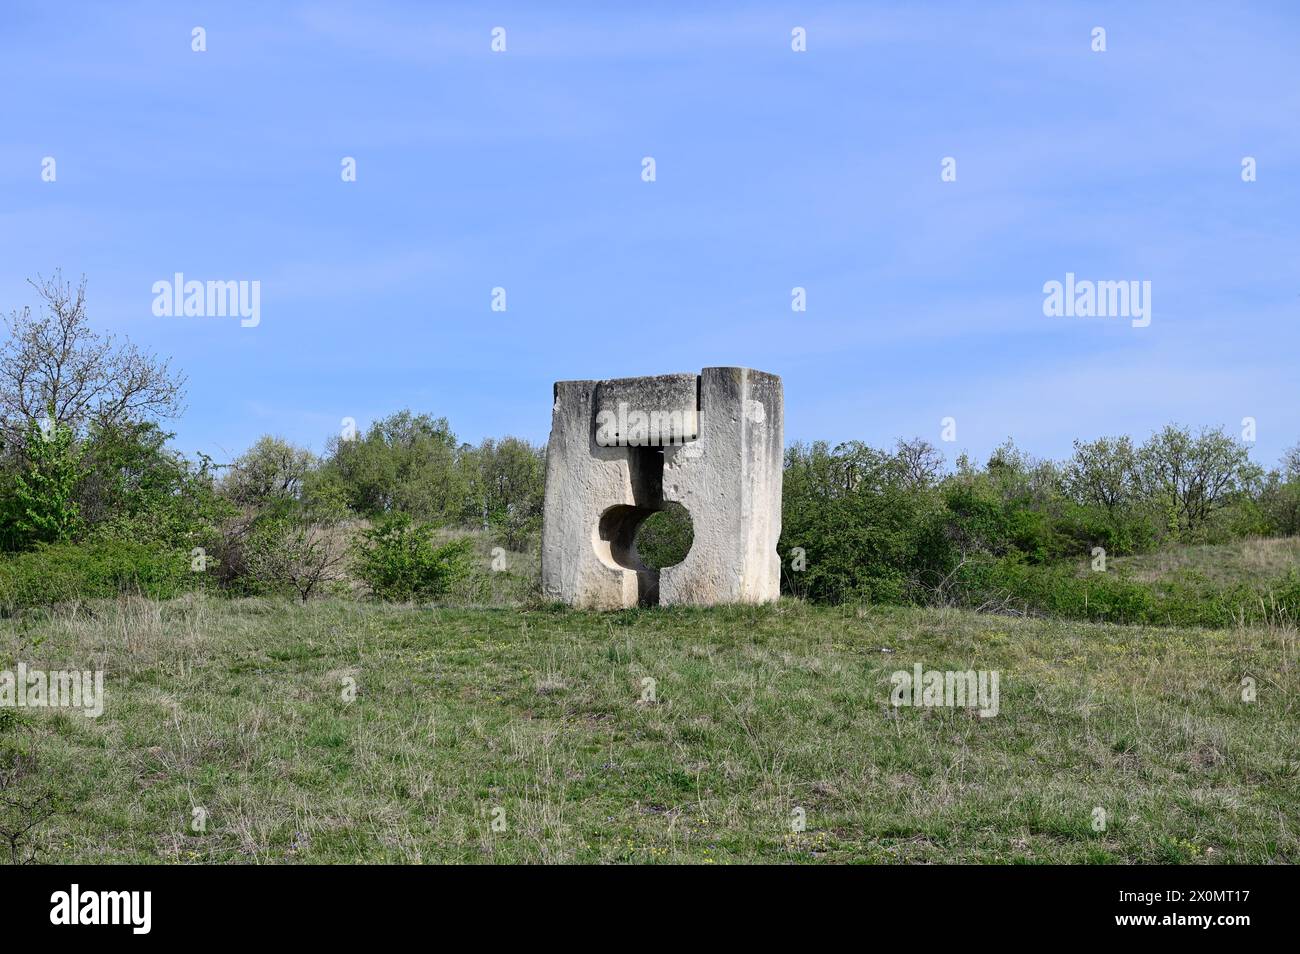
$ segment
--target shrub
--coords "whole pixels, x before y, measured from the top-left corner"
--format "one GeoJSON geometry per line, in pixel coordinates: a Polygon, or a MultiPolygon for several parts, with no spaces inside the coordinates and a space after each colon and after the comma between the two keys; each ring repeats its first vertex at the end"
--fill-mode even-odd
{"type": "Polygon", "coordinates": [[[373,527],[364,531],[356,551],[355,572],[368,586],[377,599],[398,601],[438,599],[472,573],[474,547],[471,538],[460,538],[438,546],[434,539],[435,527],[429,523],[414,523],[406,514],[393,514],[383,518],[373,527]]]}
{"type": "Polygon", "coordinates": [[[111,598],[126,593],[137,593],[157,599],[167,599],[203,585],[205,577],[192,571],[190,554],[182,550],[163,550],[147,545],[123,541],[104,542],[79,545],[68,544],[42,545],[31,551],[0,558],[0,612],[9,615],[30,607],[47,606],[84,599],[111,598]]]}
{"type": "Polygon", "coordinates": [[[139,424],[116,427],[93,427],[83,443],[85,471],[76,492],[89,537],[114,538],[186,548],[205,543],[229,505],[217,497],[213,485],[211,461],[201,454],[195,463],[166,448],[171,435],[152,424],[139,424]]]}
{"type": "Polygon", "coordinates": [[[341,521],[297,507],[289,507],[282,511],[268,515],[256,521],[247,535],[242,554],[246,569],[248,587],[256,593],[291,592],[305,603],[310,597],[341,578],[347,559],[347,528],[341,521]]]}
{"type": "Polygon", "coordinates": [[[75,444],[73,430],[65,425],[48,423],[45,431],[34,421],[30,421],[26,429],[24,451],[27,468],[14,476],[6,523],[11,524],[5,534],[22,549],[36,544],[68,541],[81,525],[80,508],[75,497],[75,489],[82,476],[81,449],[75,444]]]}
{"type": "Polygon", "coordinates": [[[958,570],[954,591],[959,594],[958,603],[973,608],[987,607],[1015,612],[1064,618],[1127,623],[1154,623],[1159,615],[1156,594],[1152,587],[1125,579],[1116,573],[1079,575],[1074,566],[1065,564],[1047,566],[1028,564],[1019,553],[996,560],[976,560],[966,563],[958,570]]]}

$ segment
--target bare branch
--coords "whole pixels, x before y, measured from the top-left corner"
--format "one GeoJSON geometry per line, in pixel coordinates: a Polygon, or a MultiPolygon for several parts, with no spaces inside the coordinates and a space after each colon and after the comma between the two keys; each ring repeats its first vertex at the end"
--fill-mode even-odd
{"type": "Polygon", "coordinates": [[[173,372],[167,363],[129,343],[91,329],[86,310],[86,278],[74,288],[57,270],[51,278],[29,281],[43,303],[39,317],[29,307],[13,310],[5,321],[8,334],[0,354],[0,426],[9,438],[22,433],[29,423],[51,415],[55,422],[81,431],[92,425],[110,426],[176,417],[183,408],[184,376],[173,372]]]}

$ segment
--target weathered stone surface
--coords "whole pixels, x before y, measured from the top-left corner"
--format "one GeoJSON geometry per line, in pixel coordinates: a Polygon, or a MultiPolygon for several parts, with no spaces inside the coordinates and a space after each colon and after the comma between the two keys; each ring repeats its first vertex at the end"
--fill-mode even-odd
{"type": "Polygon", "coordinates": [[[642,605],[753,603],[774,600],[779,596],[780,563],[776,548],[780,532],[783,455],[783,397],[780,377],[765,372],[729,367],[703,369],[701,373],[594,381],[557,381],[554,390],[553,422],[548,449],[542,549],[542,584],[545,595],[581,608],[614,609],[642,605]],[[695,541],[683,562],[660,571],[644,566],[633,544],[638,525],[671,500],[683,505],[692,519],[695,541]]]}

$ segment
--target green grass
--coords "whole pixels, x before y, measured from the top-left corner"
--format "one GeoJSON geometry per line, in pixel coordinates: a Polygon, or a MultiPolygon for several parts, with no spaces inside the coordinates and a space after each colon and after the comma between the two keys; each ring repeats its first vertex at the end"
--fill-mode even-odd
{"type": "Polygon", "coordinates": [[[408,608],[346,602],[226,601],[197,594],[163,604],[131,598],[44,617],[0,618],[0,667],[106,668],[108,699],[103,717],[23,709],[0,721],[0,756],[34,752],[35,771],[8,794],[57,793],[65,810],[37,829],[31,848],[43,862],[1292,862],[1300,860],[1300,686],[1294,628],[1162,629],[985,616],[951,610],[823,608],[787,602],[768,607],[585,613],[557,610],[408,608]],[[918,662],[931,669],[995,669],[1001,673],[1000,713],[986,720],[967,710],[891,708],[889,674],[918,662]],[[1241,702],[1242,676],[1256,680],[1258,701],[1241,702]],[[207,811],[206,832],[190,830],[194,807],[207,811]],[[642,701],[644,679],[655,679],[656,701],[642,701]],[[806,831],[792,831],[794,809],[806,811],[806,831]],[[1105,832],[1091,827],[1098,806],[1108,813],[1105,832]],[[359,688],[354,702],[341,698],[347,678],[359,688]]]}
{"type": "Polygon", "coordinates": [[[1300,617],[1300,538],[1246,539],[1227,544],[1172,547],[1148,554],[1109,558],[1100,566],[1090,558],[1034,565],[1015,555],[971,560],[955,575],[953,592],[959,605],[1061,619],[1165,627],[1204,628],[1240,628],[1246,625],[1290,624],[1300,617]]]}
{"type": "Polygon", "coordinates": [[[1196,573],[1216,584],[1227,585],[1250,582],[1256,585],[1283,579],[1291,570],[1300,568],[1300,537],[1252,538],[1224,544],[1167,547],[1150,553],[1110,559],[1111,566],[1140,582],[1154,582],[1169,579],[1186,572],[1196,573]]]}

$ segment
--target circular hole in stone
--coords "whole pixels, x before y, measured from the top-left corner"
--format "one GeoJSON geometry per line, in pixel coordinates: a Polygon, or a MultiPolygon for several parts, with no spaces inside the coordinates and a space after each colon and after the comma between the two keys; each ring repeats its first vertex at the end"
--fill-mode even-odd
{"type": "Polygon", "coordinates": [[[650,509],[628,505],[617,505],[607,509],[601,516],[596,531],[593,544],[598,556],[608,565],[631,569],[639,572],[648,569],[635,551],[635,537],[641,523],[656,512],[650,509]]]}
{"type": "Polygon", "coordinates": [[[694,537],[692,521],[686,508],[677,502],[667,502],[664,510],[653,513],[640,524],[635,535],[635,549],[644,565],[653,569],[662,569],[682,562],[690,551],[694,537]]]}

